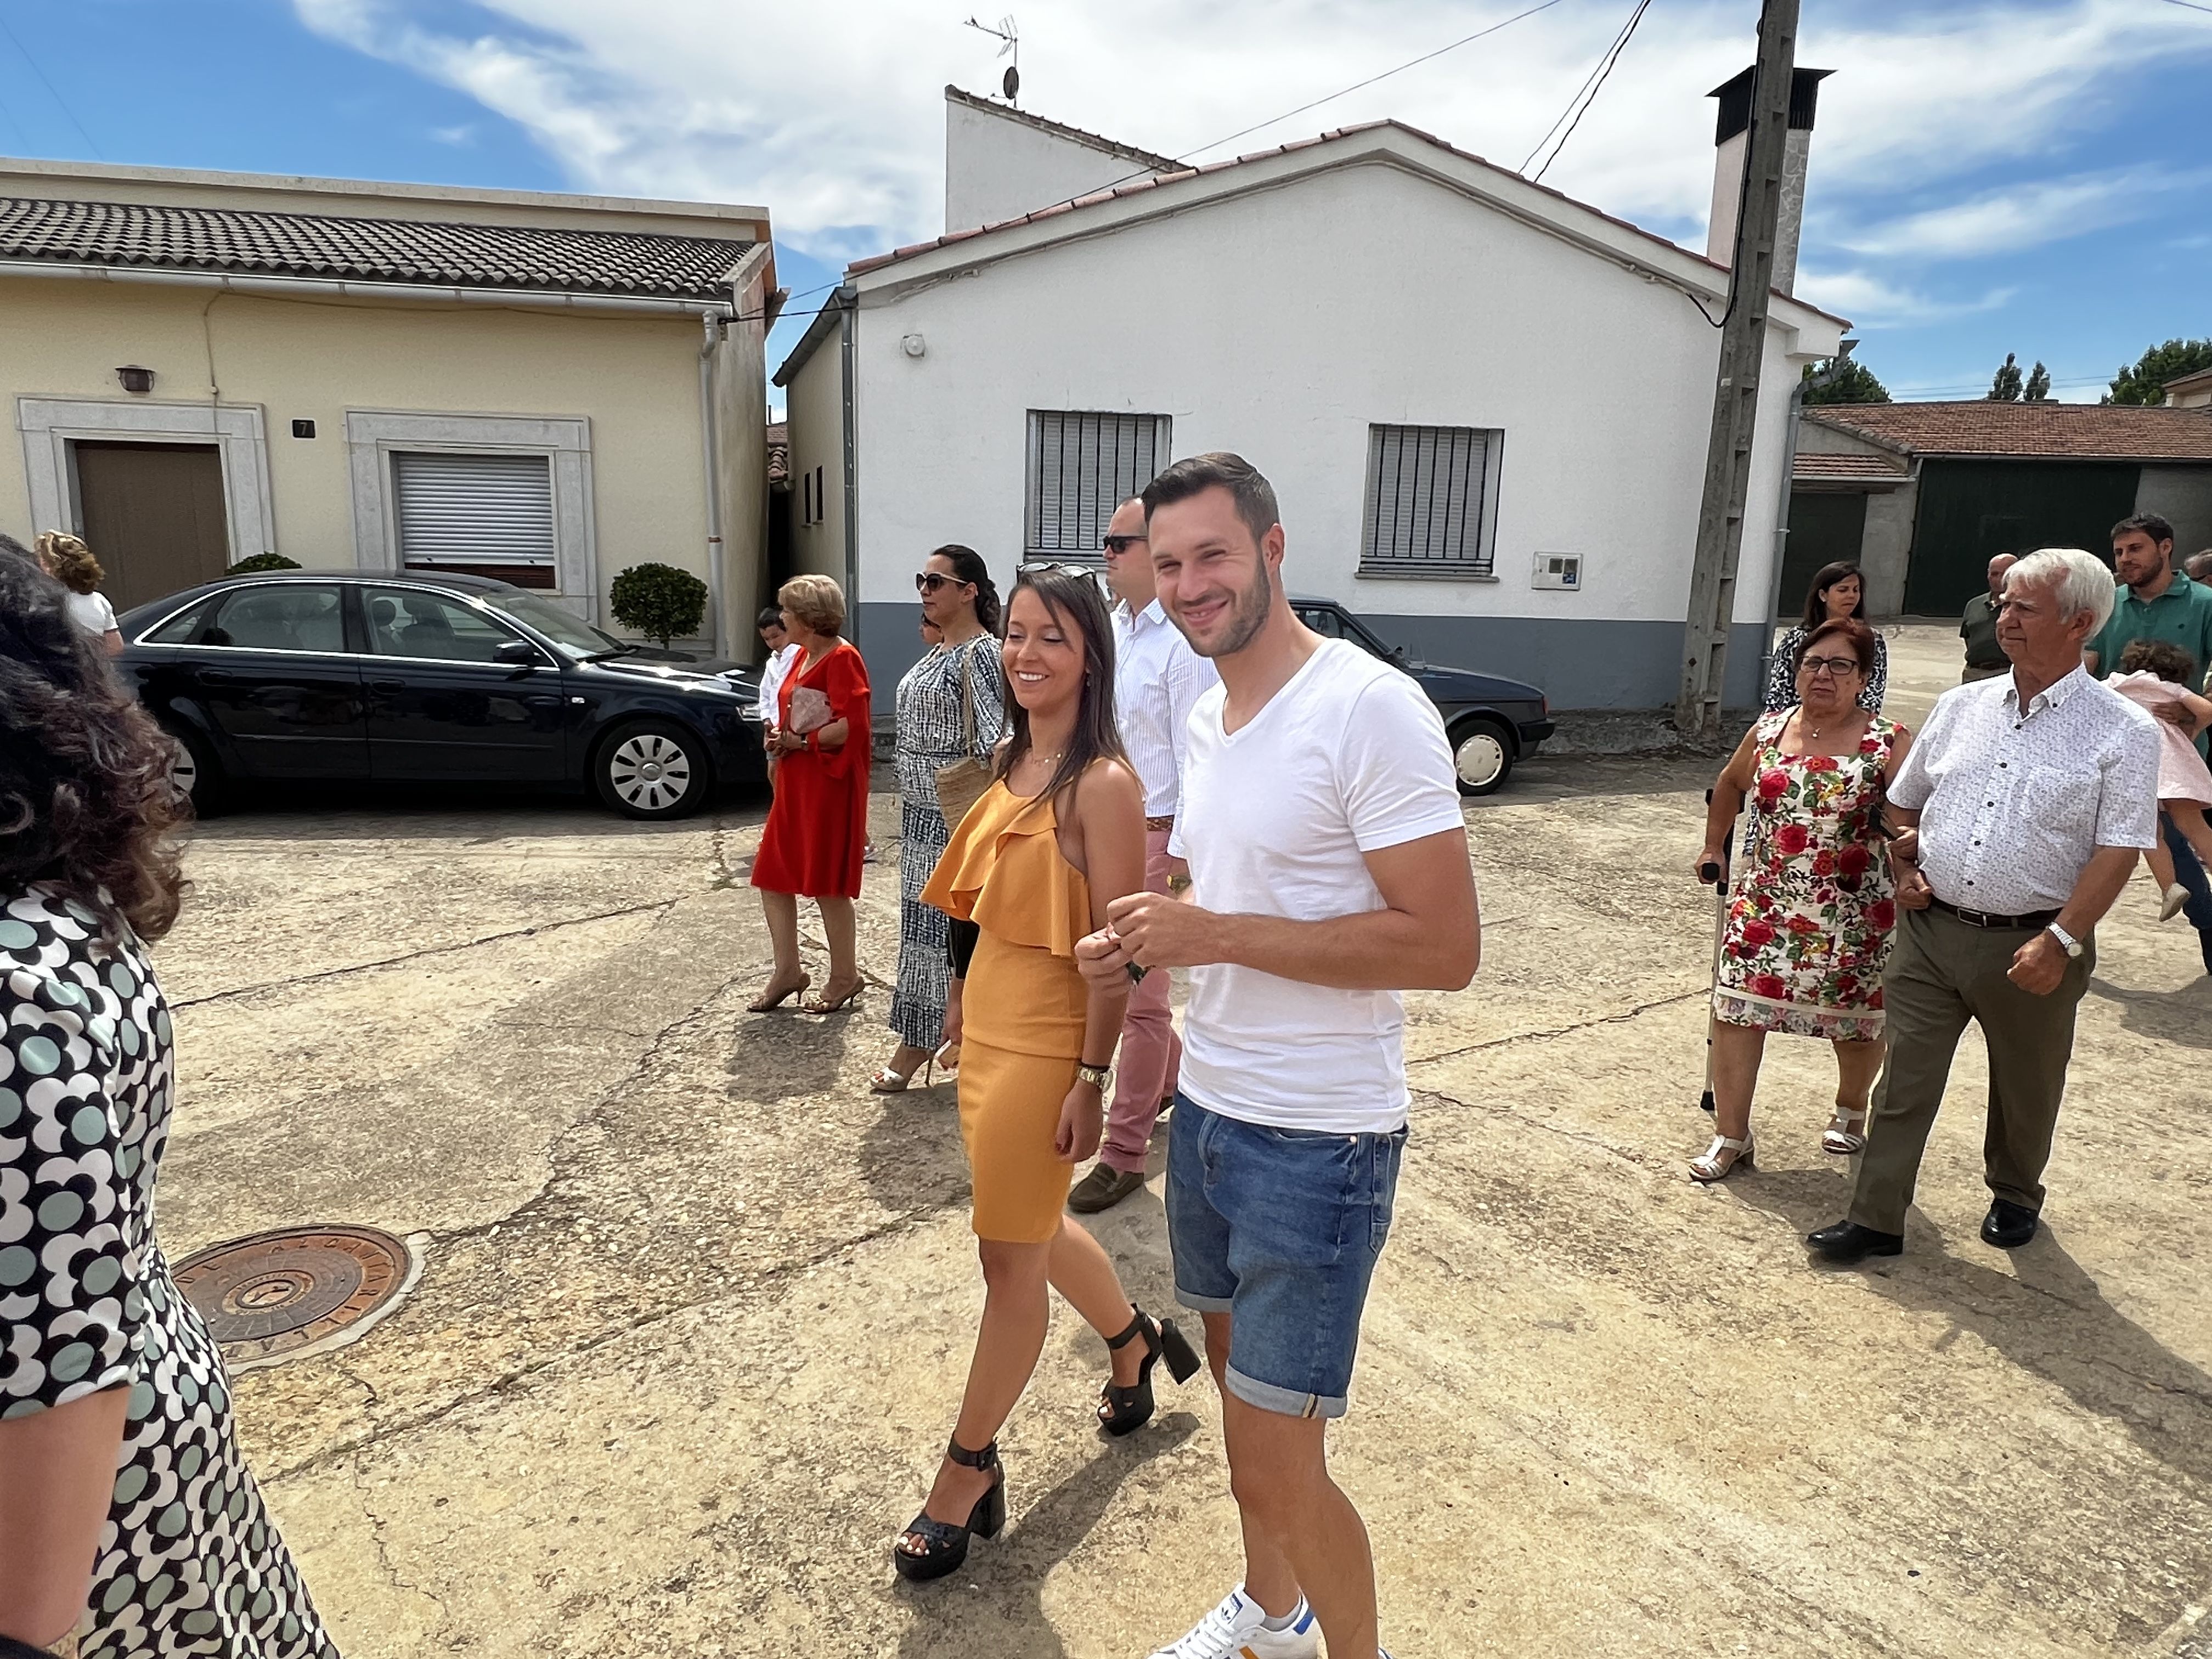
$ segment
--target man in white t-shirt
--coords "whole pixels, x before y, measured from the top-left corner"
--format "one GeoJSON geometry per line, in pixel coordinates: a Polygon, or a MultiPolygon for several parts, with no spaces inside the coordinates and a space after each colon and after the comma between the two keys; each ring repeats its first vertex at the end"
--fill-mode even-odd
{"type": "Polygon", "coordinates": [[[1173,464],[1143,492],[1158,599],[1170,618],[1222,678],[1193,708],[1171,852],[1189,862],[1190,885],[1181,899],[1142,891],[1113,902],[1109,927],[1078,945],[1084,973],[1103,982],[1136,967],[1192,969],[1181,1076],[1170,1133],[1166,1200],[1178,1299],[1202,1314],[1243,1528],[1246,1570],[1238,1589],[1153,1659],[1313,1659],[1325,1634],[1331,1659],[1366,1659],[1379,1652],[1372,1560],[1361,1518],[1326,1469],[1324,1425],[1346,1411],[1364,1296],[1389,1226],[1407,1120],[1401,989],[1464,988],[1480,963],[1479,914],[1452,763],[1438,716],[1411,678],[1340,641],[1325,640],[1297,622],[1279,575],[1285,544],[1272,487],[1240,457],[1206,453],[1173,464]]]}

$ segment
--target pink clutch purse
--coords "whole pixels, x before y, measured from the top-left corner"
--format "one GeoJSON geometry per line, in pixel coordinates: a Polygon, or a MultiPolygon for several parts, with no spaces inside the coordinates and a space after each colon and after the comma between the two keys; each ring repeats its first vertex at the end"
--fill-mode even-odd
{"type": "Polygon", "coordinates": [[[812,686],[795,689],[791,700],[789,729],[796,734],[805,735],[821,729],[832,722],[834,716],[830,700],[824,692],[812,686]]]}

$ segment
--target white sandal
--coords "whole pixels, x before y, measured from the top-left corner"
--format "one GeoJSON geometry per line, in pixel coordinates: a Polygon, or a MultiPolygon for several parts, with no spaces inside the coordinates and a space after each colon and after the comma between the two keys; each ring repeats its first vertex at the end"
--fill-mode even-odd
{"type": "Polygon", "coordinates": [[[1830,1123],[1823,1131],[1820,1140],[1823,1150],[1834,1156],[1850,1156],[1862,1152],[1868,1142],[1864,1131],[1869,1115],[1868,1108],[1848,1112],[1838,1104],[1830,1123]]]}
{"type": "Polygon", "coordinates": [[[1724,1180],[1738,1166],[1753,1169],[1753,1138],[1749,1134],[1740,1139],[1716,1135],[1705,1153],[1689,1161],[1690,1178],[1701,1184],[1711,1184],[1724,1180]]]}
{"type": "Polygon", "coordinates": [[[2158,919],[2162,922],[2170,920],[2184,909],[2191,896],[2187,889],[2178,883],[2168,887],[2163,894],[2158,919]]]}

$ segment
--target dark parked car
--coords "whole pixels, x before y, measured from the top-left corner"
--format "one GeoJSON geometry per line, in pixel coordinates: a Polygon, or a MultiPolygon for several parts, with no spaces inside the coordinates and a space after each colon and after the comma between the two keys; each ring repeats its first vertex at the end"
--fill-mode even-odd
{"type": "Polygon", "coordinates": [[[1291,602],[1302,622],[1325,636],[1346,640],[1413,676],[1436,706],[1446,726],[1462,793],[1472,796],[1492,793],[1504,784],[1515,762],[1532,753],[1555,730],[1543,693],[1534,686],[1509,678],[1407,659],[1402,648],[1387,648],[1355,617],[1334,600],[1295,596],[1291,602]]]}
{"type": "Polygon", "coordinates": [[[132,609],[118,621],[126,645],[116,665],[184,750],[178,775],[202,811],[212,811],[232,783],[262,781],[434,781],[586,787],[617,812],[640,818],[672,818],[700,806],[717,784],[764,781],[766,769],[752,679],[659,662],[587,625],[550,598],[483,577],[410,571],[391,575],[300,571],[230,578],[132,609]]]}

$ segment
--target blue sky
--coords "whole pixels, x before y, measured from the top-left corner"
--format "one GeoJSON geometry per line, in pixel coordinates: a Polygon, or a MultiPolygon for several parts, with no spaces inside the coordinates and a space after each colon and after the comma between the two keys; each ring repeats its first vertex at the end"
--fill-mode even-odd
{"type": "MultiPolygon", "coordinates": [[[[831,28],[818,8],[696,0],[71,0],[65,5],[0,0],[0,149],[30,156],[764,203],[777,225],[779,276],[795,294],[834,281],[842,261],[941,229],[942,85],[993,86],[997,44],[960,25],[969,9],[901,0],[842,0],[831,28]]],[[[2094,398],[2118,364],[2169,336],[2212,334],[2212,12],[2161,0],[2024,0],[1972,5],[1805,0],[1799,61],[1832,69],[1814,136],[1800,292],[1860,324],[1862,358],[1901,396],[1977,395],[2006,351],[2048,363],[2062,397],[2094,398]]],[[[1468,46],[1222,148],[1222,137],[1511,15],[1534,0],[1216,0],[1201,12],[1178,0],[1009,0],[1019,7],[1025,106],[1149,148],[1206,161],[1357,120],[1392,114],[1510,167],[1520,164],[1627,17],[1629,0],[1562,0],[1468,46]]],[[[1711,178],[1710,88],[1750,59],[1756,0],[1657,0],[1546,182],[1699,248],[1711,178]]],[[[805,319],[781,325],[772,362],[805,319]]]]}

